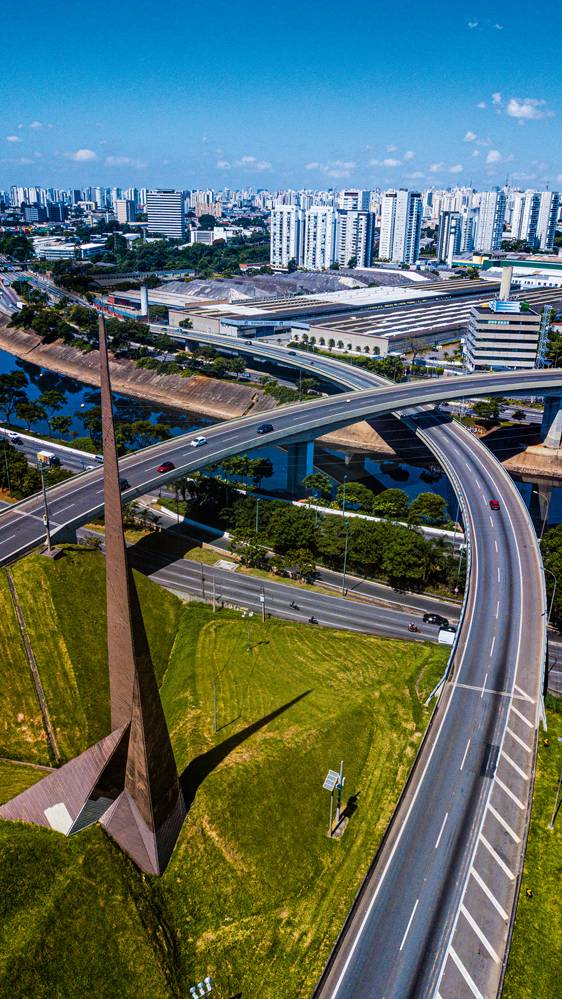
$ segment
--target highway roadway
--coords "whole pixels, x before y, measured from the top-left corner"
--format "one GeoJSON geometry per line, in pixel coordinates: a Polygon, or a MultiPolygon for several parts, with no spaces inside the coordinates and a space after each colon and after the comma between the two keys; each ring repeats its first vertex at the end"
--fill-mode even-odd
{"type": "MultiPolygon", "coordinates": [[[[189,438],[181,437],[122,459],[121,468],[130,485],[124,492],[126,499],[141,495],[163,482],[259,444],[304,440],[375,414],[405,409],[412,411],[420,434],[444,465],[464,503],[464,516],[473,547],[467,614],[459,631],[453,683],[446,686],[429,736],[381,855],[347,926],[317,995],[406,999],[440,995],[441,999],[492,998],[500,986],[526,833],[544,649],[544,589],[536,539],[526,511],[513,483],[486,449],[459,426],[418,408],[446,399],[520,391],[534,393],[562,387],[562,370],[465,376],[364,390],[279,409],[268,415],[275,430],[263,438],[257,432],[263,413],[206,429],[207,444],[199,450],[189,447],[189,438]],[[177,470],[159,477],[155,466],[164,459],[174,460],[177,470]],[[500,499],[501,511],[492,514],[488,503],[493,496],[500,499]]],[[[102,509],[101,471],[93,471],[50,489],[50,511],[54,527],[76,527],[102,509]]],[[[43,533],[41,504],[36,496],[0,514],[0,562],[7,562],[37,544],[43,533]]],[[[363,376],[349,368],[348,379],[363,376]]]]}

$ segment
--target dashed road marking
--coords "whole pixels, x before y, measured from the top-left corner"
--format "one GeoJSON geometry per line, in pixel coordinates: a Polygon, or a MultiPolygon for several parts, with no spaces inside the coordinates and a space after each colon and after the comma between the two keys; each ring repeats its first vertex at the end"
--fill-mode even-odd
{"type": "Polygon", "coordinates": [[[533,723],[528,720],[512,703],[511,710],[531,729],[533,729],[533,723]]]}
{"type": "Polygon", "coordinates": [[[461,911],[467,921],[479,939],[495,962],[499,965],[500,959],[497,953],[488,940],[483,932],[464,905],[465,904],[461,904],[461,911]]]}
{"type": "Polygon", "coordinates": [[[452,946],[449,949],[449,954],[453,960],[473,995],[478,999],[486,999],[477,987],[464,965],[452,946]]]}
{"type": "Polygon", "coordinates": [[[402,951],[412,923],[417,907],[419,903],[419,897],[415,903],[407,925],[399,950],[402,951]]]}
{"type": "Polygon", "coordinates": [[[519,775],[522,778],[526,781],[529,779],[527,775],[503,749],[501,755],[519,775]]]}
{"type": "Polygon", "coordinates": [[[487,808],[494,817],[516,843],[520,843],[520,838],[509,825],[502,815],[489,803],[487,808]]]}
{"type": "Polygon", "coordinates": [[[8,538],[3,538],[0,540],[0,544],[4,544],[16,537],[16,534],[14,534],[7,537],[8,538]]]}
{"type": "Polygon", "coordinates": [[[496,775],[495,779],[497,784],[513,801],[521,810],[525,810],[525,805],[520,800],[502,780],[496,775]]]}
{"type": "Polygon", "coordinates": [[[483,698],[486,687],[486,683],[488,676],[488,671],[485,675],[485,676],[481,690],[481,699],[483,698]]]}
{"type": "Polygon", "coordinates": [[[493,650],[494,650],[496,636],[494,635],[493,637],[489,655],[490,655],[490,658],[493,654],[493,650]]]}
{"type": "Polygon", "coordinates": [[[497,572],[497,577],[498,583],[501,582],[501,577],[500,568],[498,565],[497,572]]]}
{"type": "Polygon", "coordinates": [[[444,829],[448,816],[448,812],[446,812],[444,817],[435,845],[435,849],[437,849],[439,845],[444,829]]]}
{"type": "Polygon", "coordinates": [[[470,745],[471,741],[469,738],[465,749],[460,767],[461,772],[462,771],[464,766],[470,745]]]}
{"type": "Polygon", "coordinates": [[[473,877],[484,893],[503,919],[507,922],[509,919],[508,915],[494,895],[492,893],[486,884],[480,876],[474,867],[472,867],[470,872],[473,877]]]}
{"type": "Polygon", "coordinates": [[[510,869],[484,835],[480,834],[480,840],[498,865],[511,880],[514,880],[515,876],[510,869]]]}
{"type": "Polygon", "coordinates": [[[496,620],[498,619],[499,615],[499,611],[500,605],[499,601],[497,602],[496,613],[496,620]]]}
{"type": "Polygon", "coordinates": [[[69,509],[73,508],[76,504],[75,503],[71,503],[66,506],[55,511],[55,516],[58,516],[62,513],[69,509]]]}
{"type": "Polygon", "coordinates": [[[529,753],[531,752],[531,748],[508,726],[506,726],[506,730],[509,735],[524,749],[529,753]]]}
{"type": "Polygon", "coordinates": [[[498,545],[497,540],[494,540],[495,550],[497,554],[498,552],[498,545]]]}
{"type": "Polygon", "coordinates": [[[490,516],[490,522],[493,527],[493,519],[491,515],[490,516]]]}

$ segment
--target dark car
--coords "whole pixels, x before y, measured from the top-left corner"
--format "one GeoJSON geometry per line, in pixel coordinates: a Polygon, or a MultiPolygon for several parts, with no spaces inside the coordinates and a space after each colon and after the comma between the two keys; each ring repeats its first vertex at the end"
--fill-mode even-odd
{"type": "Polygon", "coordinates": [[[490,502],[490,507],[493,511],[497,511],[500,510],[500,504],[498,500],[496,499],[491,499],[490,502]]]}
{"type": "Polygon", "coordinates": [[[271,423],[266,422],[259,425],[256,429],[257,434],[266,434],[273,431],[274,427],[271,423]]]}
{"type": "Polygon", "coordinates": [[[293,350],[289,350],[288,353],[288,355],[292,356],[296,356],[296,352],[293,350]]]}
{"type": "Polygon", "coordinates": [[[125,478],[120,478],[119,481],[119,486],[121,491],[124,491],[130,488],[130,484],[128,480],[125,478]]]}
{"type": "Polygon", "coordinates": [[[443,629],[448,627],[449,623],[448,619],[436,613],[425,613],[423,616],[424,623],[433,624],[438,626],[443,629]]]}
{"type": "Polygon", "coordinates": [[[174,470],[175,466],[173,462],[169,461],[165,461],[157,467],[158,473],[165,473],[174,470]]]}
{"type": "Polygon", "coordinates": [[[448,624],[446,626],[442,626],[441,630],[448,632],[455,633],[457,629],[458,628],[454,625],[448,624]]]}

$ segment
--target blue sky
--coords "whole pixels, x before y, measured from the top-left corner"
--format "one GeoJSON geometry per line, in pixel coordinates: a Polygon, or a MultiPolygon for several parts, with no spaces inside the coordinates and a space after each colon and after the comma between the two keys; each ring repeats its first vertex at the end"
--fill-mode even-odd
{"type": "Polygon", "coordinates": [[[518,186],[562,186],[562,62],[555,51],[562,34],[562,4],[555,2],[409,2],[289,0],[277,4],[267,0],[184,0],[99,2],[32,0],[12,5],[0,63],[0,188],[12,183],[62,186],[90,184],[235,187],[419,186],[469,183],[489,188],[509,176],[518,186]]]}

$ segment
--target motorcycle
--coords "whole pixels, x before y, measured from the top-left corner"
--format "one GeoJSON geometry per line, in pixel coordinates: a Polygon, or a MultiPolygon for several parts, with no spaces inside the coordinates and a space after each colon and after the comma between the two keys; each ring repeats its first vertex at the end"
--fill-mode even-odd
{"type": "Polygon", "coordinates": [[[408,631],[412,633],[416,633],[420,632],[418,627],[415,623],[411,622],[408,626],[408,631]]]}

